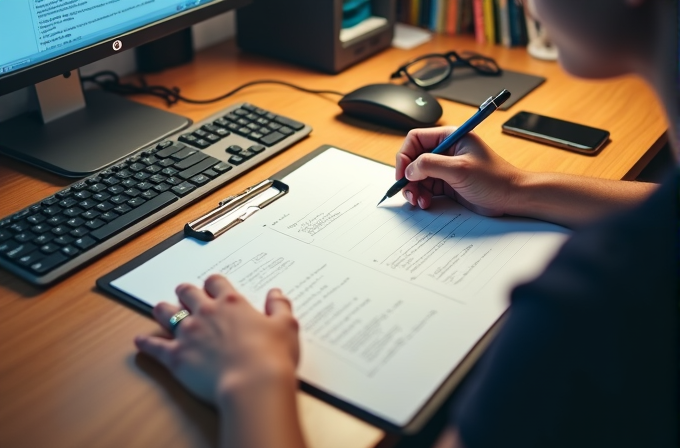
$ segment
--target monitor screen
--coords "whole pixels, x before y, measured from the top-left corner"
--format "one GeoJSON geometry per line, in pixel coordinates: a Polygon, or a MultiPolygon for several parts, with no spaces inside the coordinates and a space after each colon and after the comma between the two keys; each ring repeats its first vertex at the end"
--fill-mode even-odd
{"type": "Polygon", "coordinates": [[[197,22],[246,3],[238,0],[0,0],[0,95],[63,73],[99,59],[150,41],[187,27],[197,22]]]}

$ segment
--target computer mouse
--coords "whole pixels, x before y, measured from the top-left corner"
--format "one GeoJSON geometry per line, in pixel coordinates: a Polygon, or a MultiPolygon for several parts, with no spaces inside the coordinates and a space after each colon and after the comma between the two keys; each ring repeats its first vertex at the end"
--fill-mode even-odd
{"type": "Polygon", "coordinates": [[[338,103],[345,114],[400,129],[410,129],[435,125],[443,113],[442,107],[434,97],[425,91],[413,89],[405,86],[386,83],[384,84],[372,84],[357,89],[345,95],[338,103]]]}

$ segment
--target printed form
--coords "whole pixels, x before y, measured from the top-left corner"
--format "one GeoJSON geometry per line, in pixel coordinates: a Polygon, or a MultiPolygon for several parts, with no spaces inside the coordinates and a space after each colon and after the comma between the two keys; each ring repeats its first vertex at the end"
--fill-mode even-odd
{"type": "Polygon", "coordinates": [[[290,192],[210,243],[187,238],[112,283],[114,287],[152,306],[162,301],[177,303],[173,289],[182,281],[200,285],[212,273],[223,273],[257,308],[262,310],[267,289],[278,286],[291,299],[300,327],[302,357],[298,373],[299,379],[399,426],[406,425],[506,309],[512,287],[539,274],[566,239],[570,231],[545,222],[515,218],[488,218],[473,213],[448,198],[437,198],[428,211],[412,207],[399,195],[375,206],[394,181],[394,168],[337,149],[329,149],[281,180],[290,186],[290,192]]]}

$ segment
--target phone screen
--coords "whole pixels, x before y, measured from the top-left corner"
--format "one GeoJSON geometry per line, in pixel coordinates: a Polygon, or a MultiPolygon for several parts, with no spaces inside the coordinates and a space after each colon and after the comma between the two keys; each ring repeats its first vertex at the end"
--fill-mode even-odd
{"type": "Polygon", "coordinates": [[[520,112],[503,124],[503,130],[508,133],[543,142],[563,148],[581,152],[592,153],[598,150],[609,139],[609,131],[545,116],[527,112],[520,112]]]}

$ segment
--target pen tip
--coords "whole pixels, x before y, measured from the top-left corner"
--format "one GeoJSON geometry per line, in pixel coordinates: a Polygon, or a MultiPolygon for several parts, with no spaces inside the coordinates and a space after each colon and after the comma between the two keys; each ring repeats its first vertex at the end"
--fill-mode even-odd
{"type": "Polygon", "coordinates": [[[379,202],[376,207],[378,207],[383,201],[387,199],[387,195],[383,197],[379,202]]]}

